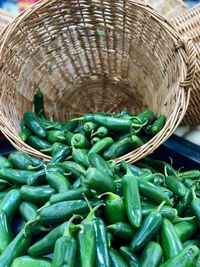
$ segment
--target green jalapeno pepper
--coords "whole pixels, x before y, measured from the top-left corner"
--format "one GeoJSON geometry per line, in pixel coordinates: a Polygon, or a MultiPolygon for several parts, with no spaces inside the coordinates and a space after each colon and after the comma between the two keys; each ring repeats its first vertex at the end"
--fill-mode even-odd
{"type": "Polygon", "coordinates": [[[95,144],[100,141],[101,141],[101,138],[97,137],[93,137],[95,138],[92,138],[90,142],[93,147],[94,145],[95,144]]]}
{"type": "Polygon", "coordinates": [[[90,150],[89,150],[88,154],[100,154],[102,153],[110,147],[114,142],[112,138],[110,137],[105,137],[105,138],[98,140],[100,141],[94,142],[92,143],[94,143],[90,150]]]}
{"type": "MultiPolygon", "coordinates": [[[[84,125],[80,124],[82,125],[78,125],[73,131],[74,134],[81,133],[85,134],[83,133],[85,133],[84,130],[84,125]]],[[[76,121],[78,120],[72,119],[72,121],[76,121]]]]}
{"type": "Polygon", "coordinates": [[[109,131],[106,127],[102,126],[100,127],[96,130],[96,131],[92,133],[92,137],[96,137],[103,138],[108,136],[109,135],[109,131]]]}
{"type": "Polygon", "coordinates": [[[139,266],[142,267],[158,267],[160,264],[162,258],[163,252],[161,246],[157,243],[152,241],[147,244],[143,251],[139,262],[139,266]]]}
{"type": "Polygon", "coordinates": [[[1,235],[0,242],[0,253],[1,253],[5,250],[12,240],[13,238],[13,234],[12,232],[10,223],[6,214],[2,211],[0,211],[0,237],[1,235]]]}
{"type": "Polygon", "coordinates": [[[191,189],[187,189],[187,191],[184,197],[180,198],[177,200],[175,205],[177,210],[178,210],[178,212],[180,215],[183,214],[190,204],[192,200],[192,191],[191,189]]]}
{"type": "Polygon", "coordinates": [[[26,184],[29,177],[29,176],[34,174],[34,172],[33,171],[23,170],[18,170],[6,168],[2,168],[1,170],[0,168],[0,178],[1,178],[7,181],[12,184],[19,185],[21,185],[26,184]]]}
{"type": "Polygon", "coordinates": [[[187,267],[194,267],[198,266],[196,265],[199,255],[199,250],[196,246],[192,245],[190,246],[188,246],[180,251],[177,255],[169,259],[164,263],[159,266],[162,267],[176,267],[180,266],[187,267]]]}
{"type": "Polygon", "coordinates": [[[47,149],[51,147],[51,143],[50,143],[45,140],[33,135],[31,135],[28,139],[28,144],[32,147],[38,150],[40,150],[47,149]]]}
{"type": "Polygon", "coordinates": [[[125,208],[124,202],[122,198],[118,195],[114,194],[110,192],[108,192],[103,194],[103,195],[107,195],[105,202],[104,212],[107,224],[113,224],[117,222],[126,222],[127,220],[125,208]]]}
{"type": "Polygon", "coordinates": [[[73,148],[72,157],[75,162],[81,165],[86,168],[87,168],[91,165],[90,164],[88,157],[88,150],[84,149],[79,149],[73,148]]]}
{"type": "Polygon", "coordinates": [[[136,122],[140,121],[140,123],[147,123],[151,122],[154,118],[155,117],[154,113],[150,110],[144,110],[144,111],[137,115],[135,119],[132,120],[136,122]]]}
{"type": "Polygon", "coordinates": [[[66,145],[62,143],[58,142],[55,142],[55,143],[50,146],[50,147],[45,149],[41,149],[40,151],[51,155],[53,156],[59,152],[61,150],[67,147],[66,146],[66,145]]]}
{"type": "Polygon", "coordinates": [[[91,192],[88,188],[84,187],[82,187],[75,189],[71,189],[66,192],[61,193],[53,195],[50,199],[50,203],[53,204],[59,202],[71,200],[79,200],[84,199],[84,196],[89,197],[91,197],[91,192]]]}
{"type": "Polygon", "coordinates": [[[162,224],[162,216],[160,213],[160,211],[165,202],[162,202],[158,207],[156,211],[151,212],[143,221],[140,228],[133,237],[130,245],[130,249],[132,252],[137,251],[144,247],[148,242],[152,240],[152,239],[158,232],[162,224]]]}
{"type": "Polygon", "coordinates": [[[8,193],[14,189],[17,189],[17,186],[13,185],[14,186],[11,186],[5,189],[4,191],[0,192],[0,201],[2,201],[2,200],[8,193]]]}
{"type": "Polygon", "coordinates": [[[66,158],[67,157],[70,155],[71,155],[71,148],[67,146],[66,146],[62,148],[53,155],[51,160],[50,163],[51,165],[51,163],[60,162],[64,161],[66,158]]]}
{"type": "Polygon", "coordinates": [[[112,178],[109,176],[107,176],[98,171],[96,168],[89,168],[86,173],[85,175],[84,184],[90,188],[101,194],[107,192],[107,191],[115,193],[116,191],[116,185],[112,178]]]}
{"type": "Polygon", "coordinates": [[[34,204],[30,202],[22,202],[19,207],[19,210],[20,214],[25,221],[27,222],[36,218],[36,213],[38,209],[38,207],[34,204]]]}
{"type": "Polygon", "coordinates": [[[129,221],[131,225],[135,228],[139,228],[141,224],[142,220],[142,214],[140,197],[139,193],[138,184],[136,177],[132,174],[128,168],[127,167],[127,172],[125,176],[122,179],[122,189],[124,197],[124,202],[127,215],[129,221]]]}
{"type": "Polygon", "coordinates": [[[73,267],[75,266],[75,262],[77,249],[77,242],[72,233],[70,230],[70,225],[75,218],[80,216],[75,215],[68,221],[66,230],[64,232],[63,236],[56,240],[52,261],[52,266],[55,267],[62,267],[64,266],[73,267]]]}
{"type": "Polygon", "coordinates": [[[132,150],[137,148],[143,145],[143,143],[141,139],[137,136],[135,135],[133,135],[129,137],[126,137],[118,141],[117,141],[111,145],[108,149],[104,151],[103,156],[106,160],[114,159],[123,155],[131,151],[132,150]]]}
{"type": "Polygon", "coordinates": [[[109,163],[100,156],[101,155],[95,154],[90,154],[88,158],[89,158],[89,163],[90,161],[91,166],[95,168],[103,174],[113,177],[114,175],[114,170],[109,163]]]}
{"type": "Polygon", "coordinates": [[[42,118],[39,117],[38,119],[41,125],[42,125],[44,129],[49,130],[49,129],[54,130],[61,130],[62,128],[62,123],[56,121],[52,121],[42,118]]]}
{"type": "Polygon", "coordinates": [[[62,193],[68,191],[71,186],[71,185],[65,176],[58,172],[48,172],[46,176],[46,179],[49,185],[53,188],[59,193],[62,193]]]}
{"type": "Polygon", "coordinates": [[[45,138],[47,135],[46,130],[44,129],[36,116],[33,112],[25,112],[23,117],[26,127],[30,129],[34,134],[35,135],[41,138],[45,138]]]}
{"type": "Polygon", "coordinates": [[[25,142],[27,141],[31,134],[30,130],[25,126],[25,122],[23,118],[20,123],[20,130],[19,135],[21,139],[25,142]]]}
{"type": "Polygon", "coordinates": [[[4,180],[0,179],[0,192],[4,191],[6,189],[10,186],[10,183],[4,180]]]}
{"type": "Polygon", "coordinates": [[[148,132],[152,134],[152,135],[156,135],[157,133],[161,131],[165,124],[166,120],[166,116],[164,115],[160,115],[152,125],[148,128],[148,132]]]}
{"type": "Polygon", "coordinates": [[[111,266],[108,247],[107,235],[105,225],[102,219],[100,218],[94,218],[93,220],[95,237],[96,243],[96,266],[98,267],[102,266],[103,267],[107,267],[111,266]]]}
{"type": "Polygon", "coordinates": [[[1,203],[0,204],[0,211],[4,211],[7,216],[10,221],[16,212],[19,206],[21,201],[20,194],[19,190],[18,189],[14,189],[7,193],[7,194],[3,199],[1,203]]]}
{"type": "Polygon", "coordinates": [[[182,242],[181,241],[178,235],[174,226],[170,221],[165,218],[163,220],[161,231],[161,242],[164,254],[166,259],[169,259],[173,257],[179,253],[183,248],[182,242]]]}
{"type": "Polygon", "coordinates": [[[14,168],[24,170],[31,170],[39,168],[43,165],[43,161],[37,160],[36,161],[37,163],[38,161],[38,165],[35,165],[35,163],[35,159],[33,158],[29,155],[25,153],[16,151],[10,154],[8,158],[11,163],[13,164],[14,168]]]}
{"type": "Polygon", "coordinates": [[[190,239],[195,232],[197,228],[196,223],[193,221],[186,221],[184,222],[185,221],[178,223],[174,225],[176,231],[182,243],[183,242],[187,240],[190,239]]]}
{"type": "MultiPolygon", "coordinates": [[[[177,210],[168,206],[163,206],[160,212],[162,216],[168,219],[173,222],[177,216],[178,213],[177,210]]],[[[153,211],[156,210],[157,206],[153,205],[149,205],[151,206],[142,206],[142,216],[144,217],[148,215],[153,211]]]]}
{"type": "Polygon", "coordinates": [[[78,126],[78,122],[77,122],[70,120],[64,123],[61,123],[62,126],[61,129],[64,133],[65,132],[76,130],[74,129],[78,126]]]}
{"type": "Polygon", "coordinates": [[[184,248],[188,246],[193,245],[197,246],[199,249],[200,245],[200,240],[194,239],[190,240],[188,240],[183,243],[183,246],[184,248]]]}
{"type": "Polygon", "coordinates": [[[174,176],[168,176],[165,178],[165,182],[168,188],[173,192],[180,197],[184,197],[186,195],[187,191],[187,190],[184,184],[178,179],[174,176]]]}
{"type": "Polygon", "coordinates": [[[11,266],[12,267],[51,267],[52,265],[51,266],[51,261],[45,258],[38,258],[27,256],[21,256],[23,257],[19,257],[14,260],[11,266]]]}
{"type": "Polygon", "coordinates": [[[36,93],[35,93],[33,102],[34,104],[34,108],[35,112],[38,117],[45,118],[46,116],[45,117],[44,104],[44,99],[43,94],[38,86],[36,93]]]}
{"type": "Polygon", "coordinates": [[[118,251],[113,248],[110,248],[109,251],[110,258],[111,264],[109,265],[101,265],[104,266],[121,267],[128,267],[128,265],[127,265],[125,260],[118,252],[118,251]]]}
{"type": "Polygon", "coordinates": [[[131,227],[128,223],[124,222],[117,222],[111,225],[109,225],[106,227],[108,231],[112,233],[118,238],[124,240],[131,240],[136,231],[136,230],[131,227]]]}
{"type": "Polygon", "coordinates": [[[193,199],[190,204],[192,210],[195,216],[195,219],[199,227],[200,227],[200,198],[197,197],[195,193],[195,188],[193,187],[192,189],[193,199]]]}
{"type": "Polygon", "coordinates": [[[82,175],[85,175],[86,170],[85,169],[82,165],[79,164],[72,161],[63,161],[65,162],[57,163],[57,167],[58,166],[62,167],[65,171],[71,173],[74,178],[78,178],[82,175]]]}
{"type": "Polygon", "coordinates": [[[47,141],[53,144],[53,143],[58,142],[65,142],[66,140],[63,132],[58,130],[51,130],[47,131],[47,141]]]}
{"type": "Polygon", "coordinates": [[[122,256],[125,260],[128,266],[131,267],[139,267],[139,262],[137,256],[135,255],[131,252],[130,253],[129,247],[123,246],[121,247],[120,247],[119,251],[122,256]]]}
{"type": "Polygon", "coordinates": [[[85,149],[89,149],[90,148],[90,144],[88,140],[85,135],[81,134],[74,134],[71,140],[71,145],[75,148],[85,149]]]}
{"type": "Polygon", "coordinates": [[[190,179],[195,180],[200,179],[200,171],[198,170],[189,170],[191,171],[179,172],[179,177],[182,179],[190,179]]]}
{"type": "Polygon", "coordinates": [[[98,127],[97,124],[96,124],[92,122],[88,122],[84,123],[83,127],[84,131],[88,134],[93,134],[94,132],[97,128],[98,127]]]}
{"type": "Polygon", "coordinates": [[[30,186],[26,185],[21,187],[20,192],[21,198],[25,200],[25,201],[29,201],[34,203],[35,204],[43,204],[47,202],[54,193],[55,195],[55,190],[51,187],[49,185],[39,186],[30,186]]]}
{"type": "Polygon", "coordinates": [[[6,158],[2,156],[0,156],[0,168],[13,168],[13,164],[6,158]]]}

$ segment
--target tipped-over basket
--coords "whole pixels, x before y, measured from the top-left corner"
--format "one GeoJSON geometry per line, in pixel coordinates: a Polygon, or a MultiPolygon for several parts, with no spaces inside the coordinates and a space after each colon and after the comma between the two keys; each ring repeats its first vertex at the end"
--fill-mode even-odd
{"type": "Polygon", "coordinates": [[[134,113],[138,113],[148,108],[154,111],[157,115],[164,114],[168,117],[164,128],[146,144],[118,159],[133,162],[151,153],[172,134],[181,121],[186,111],[190,95],[190,86],[194,76],[196,55],[192,42],[187,39],[182,39],[166,19],[144,2],[129,0],[124,1],[92,0],[43,0],[30,8],[16,18],[5,30],[1,41],[0,54],[0,129],[17,149],[48,160],[49,157],[33,149],[23,142],[18,136],[19,124],[24,112],[33,110],[33,99],[36,89],[35,84],[39,85],[44,95],[47,118],[64,121],[82,114],[100,111],[109,112],[120,111],[126,107],[134,113]]]}

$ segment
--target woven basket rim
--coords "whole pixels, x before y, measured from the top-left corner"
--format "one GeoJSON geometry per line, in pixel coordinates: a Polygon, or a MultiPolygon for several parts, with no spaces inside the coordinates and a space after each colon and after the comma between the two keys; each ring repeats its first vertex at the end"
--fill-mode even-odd
{"type": "MultiPolygon", "coordinates": [[[[141,158],[152,152],[163,142],[171,135],[182,119],[186,111],[189,102],[190,92],[190,87],[194,77],[196,65],[196,53],[191,39],[187,38],[182,38],[175,29],[172,23],[166,20],[163,15],[160,14],[155,10],[147,3],[143,1],[135,0],[129,0],[134,6],[143,9],[149,13],[170,35],[174,40],[176,44],[176,49],[181,59],[182,63],[183,71],[181,77],[181,81],[179,85],[179,93],[176,108],[176,112],[172,113],[166,125],[170,125],[170,131],[166,132],[167,126],[165,125],[163,129],[153,138],[149,142],[137,149],[115,160],[118,162],[121,160],[125,160],[128,162],[132,162],[141,158]],[[181,111],[178,105],[180,100],[184,107],[181,111]]],[[[30,15],[36,12],[41,9],[58,2],[59,1],[53,0],[41,0],[23,12],[17,17],[13,21],[12,23],[5,28],[3,32],[3,36],[0,48],[0,61],[2,56],[5,49],[9,49],[6,44],[12,34],[22,21],[26,20],[30,15]]],[[[4,134],[8,137],[9,141],[18,149],[24,151],[42,158],[48,161],[50,157],[32,148],[23,142],[18,135],[15,130],[0,111],[0,122],[3,126],[0,125],[0,128],[4,134]]]]}

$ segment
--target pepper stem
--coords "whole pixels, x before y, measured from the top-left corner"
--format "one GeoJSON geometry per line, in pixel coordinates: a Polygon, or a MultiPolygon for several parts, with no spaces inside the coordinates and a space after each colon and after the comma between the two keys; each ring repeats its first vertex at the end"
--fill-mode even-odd
{"type": "Polygon", "coordinates": [[[85,219],[84,221],[89,223],[90,222],[94,219],[95,215],[95,213],[98,209],[99,207],[104,206],[106,205],[103,203],[100,204],[91,209],[89,214],[88,215],[85,219]]]}
{"type": "Polygon", "coordinates": [[[36,170],[41,167],[42,167],[44,163],[43,162],[41,163],[37,166],[28,165],[30,166],[28,166],[28,170],[36,170]]]}
{"type": "Polygon", "coordinates": [[[193,199],[197,199],[196,192],[195,191],[195,187],[193,185],[192,189],[192,193],[193,199]]]}
{"type": "Polygon", "coordinates": [[[82,219],[84,218],[80,215],[76,214],[72,216],[67,223],[67,226],[65,231],[64,232],[63,236],[66,237],[71,235],[70,228],[71,225],[74,219],[78,218],[82,219]]]}
{"type": "Polygon", "coordinates": [[[36,211],[36,215],[37,214],[43,209],[46,207],[51,205],[50,201],[47,202],[40,208],[36,211]]]}
{"type": "Polygon", "coordinates": [[[52,150],[52,147],[46,149],[42,149],[39,151],[44,152],[52,152],[53,148],[52,150]]]}
{"type": "Polygon", "coordinates": [[[173,223],[177,223],[185,221],[190,221],[194,220],[195,216],[191,217],[188,217],[182,218],[178,216],[176,216],[173,221],[173,223]]]}
{"type": "Polygon", "coordinates": [[[133,176],[133,175],[128,166],[126,162],[124,161],[123,160],[120,164],[120,167],[122,167],[122,169],[126,171],[126,175],[128,175],[133,176]]]}
{"type": "Polygon", "coordinates": [[[117,199],[118,199],[119,196],[111,192],[108,192],[104,193],[98,196],[98,198],[102,198],[100,197],[105,196],[107,195],[109,199],[109,200],[113,200],[113,201],[117,199]]]}
{"type": "Polygon", "coordinates": [[[29,230],[29,234],[31,232],[30,227],[31,225],[39,221],[39,216],[31,220],[26,223],[24,229],[23,230],[24,236],[27,236],[27,228],[29,230]]]}
{"type": "Polygon", "coordinates": [[[84,119],[83,115],[82,117],[80,117],[69,120],[73,122],[74,121],[83,121],[84,119]]]}
{"type": "Polygon", "coordinates": [[[158,206],[157,211],[158,212],[160,212],[163,206],[165,205],[166,201],[164,201],[158,206]]]}

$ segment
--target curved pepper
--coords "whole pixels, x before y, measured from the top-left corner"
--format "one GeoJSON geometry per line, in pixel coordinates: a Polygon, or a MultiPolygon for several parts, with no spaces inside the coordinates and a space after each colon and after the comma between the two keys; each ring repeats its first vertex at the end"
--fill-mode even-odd
{"type": "Polygon", "coordinates": [[[112,138],[110,137],[105,137],[105,138],[98,140],[100,141],[94,142],[94,143],[90,150],[89,150],[88,154],[100,154],[102,153],[110,147],[114,142],[112,138]]]}
{"type": "Polygon", "coordinates": [[[139,263],[138,258],[134,254],[130,252],[129,247],[121,246],[123,247],[120,247],[119,251],[122,256],[125,260],[129,267],[139,267],[139,263]]]}
{"type": "Polygon", "coordinates": [[[51,267],[52,265],[51,266],[51,261],[45,258],[38,258],[27,256],[21,256],[23,257],[19,257],[14,260],[11,266],[12,267],[51,267]]]}
{"type": "Polygon", "coordinates": [[[1,235],[0,242],[0,251],[1,255],[2,253],[7,247],[9,245],[13,238],[13,234],[11,228],[10,221],[9,223],[8,218],[5,212],[1,211],[0,214],[0,237],[1,235]]]}
{"type": "Polygon", "coordinates": [[[89,149],[90,148],[90,144],[88,140],[85,135],[78,133],[80,134],[74,134],[71,140],[71,145],[75,148],[85,149],[89,149]]]}
{"type": "Polygon", "coordinates": [[[47,135],[46,131],[41,124],[36,116],[33,112],[25,112],[23,117],[26,127],[30,129],[35,135],[41,138],[45,138],[47,135]]]}
{"type": "Polygon", "coordinates": [[[58,172],[48,172],[46,176],[46,179],[49,185],[53,188],[59,193],[63,193],[67,191],[68,191],[71,186],[71,185],[65,176],[58,172]]]}
{"type": "Polygon", "coordinates": [[[0,170],[0,178],[4,179],[10,183],[13,184],[17,185],[21,185],[26,184],[29,177],[30,176],[34,174],[34,172],[33,171],[23,170],[18,170],[7,168],[3,168],[1,169],[0,170]]]}
{"type": "Polygon", "coordinates": [[[109,225],[106,227],[108,231],[112,233],[117,237],[120,239],[125,240],[131,240],[136,231],[136,230],[131,227],[128,223],[124,222],[117,222],[111,225],[109,225]]]}
{"type": "Polygon", "coordinates": [[[147,245],[144,249],[141,256],[139,263],[139,266],[142,267],[150,267],[148,266],[154,267],[158,267],[160,264],[162,258],[163,252],[161,246],[157,243],[152,241],[147,244],[147,245]]]}
{"type": "Polygon", "coordinates": [[[13,168],[13,164],[6,158],[0,155],[0,168],[13,168]]]}
{"type": "Polygon", "coordinates": [[[75,162],[79,164],[80,164],[86,168],[87,168],[91,165],[90,164],[88,157],[88,150],[84,149],[79,149],[73,148],[72,157],[75,162]]]}
{"type": "Polygon", "coordinates": [[[91,165],[91,166],[95,168],[103,174],[108,175],[108,176],[113,177],[114,175],[114,168],[112,168],[112,167],[107,161],[103,159],[100,155],[92,153],[93,154],[89,154],[88,159],[89,157],[89,161],[91,165]]]}
{"type": "MultiPolygon", "coordinates": [[[[116,250],[112,248],[110,248],[109,251],[110,258],[111,260],[111,266],[113,267],[128,267],[128,264],[127,266],[126,262],[123,258],[117,251],[118,250],[116,250]]],[[[106,266],[110,266],[110,265],[104,265],[106,266]]]]}

